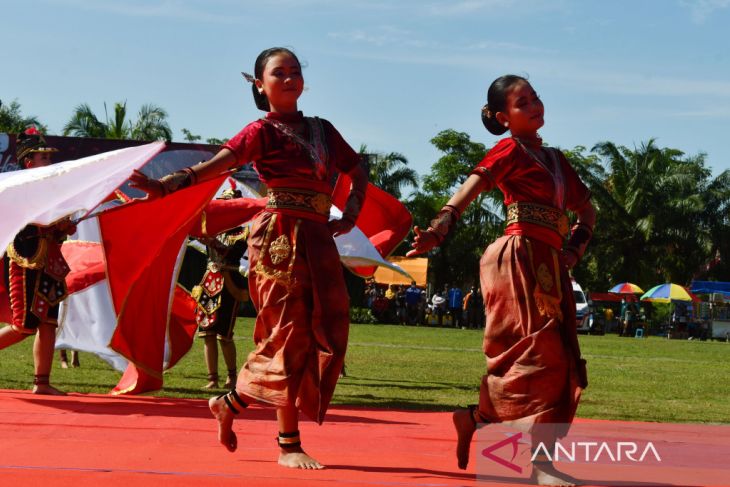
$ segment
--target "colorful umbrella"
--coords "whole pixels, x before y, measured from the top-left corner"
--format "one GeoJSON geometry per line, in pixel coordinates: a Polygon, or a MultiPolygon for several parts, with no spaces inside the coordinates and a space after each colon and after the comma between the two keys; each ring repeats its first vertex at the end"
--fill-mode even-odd
{"type": "Polygon", "coordinates": [[[674,300],[679,301],[692,301],[696,299],[687,289],[677,284],[668,283],[666,284],[657,285],[641,296],[642,301],[662,302],[667,303],[674,300]]]}
{"type": "Polygon", "coordinates": [[[644,293],[643,289],[642,289],[637,285],[629,282],[625,282],[616,285],[609,290],[608,292],[623,294],[637,294],[644,293]]]}

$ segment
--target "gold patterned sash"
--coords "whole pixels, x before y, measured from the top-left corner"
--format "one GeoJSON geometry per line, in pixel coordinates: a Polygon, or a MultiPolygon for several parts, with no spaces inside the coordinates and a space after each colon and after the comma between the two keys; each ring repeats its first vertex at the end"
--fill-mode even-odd
{"type": "Polygon", "coordinates": [[[284,209],[295,210],[313,213],[329,218],[330,208],[332,204],[330,195],[310,190],[294,188],[273,188],[268,190],[268,201],[266,207],[268,209],[284,209]]]}
{"type": "Polygon", "coordinates": [[[507,208],[507,215],[506,224],[509,225],[513,223],[524,222],[540,225],[551,229],[558,233],[561,237],[566,238],[569,231],[569,223],[567,217],[563,211],[553,207],[535,203],[523,202],[516,202],[511,204],[507,208]]]}

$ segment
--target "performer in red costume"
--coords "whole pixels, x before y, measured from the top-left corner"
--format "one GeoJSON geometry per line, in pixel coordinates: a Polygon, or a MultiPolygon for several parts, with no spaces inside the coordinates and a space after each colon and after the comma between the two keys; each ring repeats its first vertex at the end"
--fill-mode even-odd
{"type": "MultiPolygon", "coordinates": [[[[592,235],[595,215],[588,190],[559,150],[543,146],[537,131],[543,126],[544,106],[531,86],[523,77],[508,75],[494,81],[488,91],[488,102],[482,110],[482,121],[491,133],[498,135],[510,130],[511,137],[500,140],[486,155],[424,232],[415,226],[415,238],[409,255],[421,254],[442,243],[465,209],[480,193],[497,187],[502,191],[507,211],[505,235],[488,246],[480,262],[480,277],[486,311],[486,325],[483,346],[487,361],[487,373],[482,380],[478,405],[455,411],[453,418],[457,433],[457,457],[459,468],[466,468],[471,440],[478,423],[508,422],[533,432],[540,430],[533,425],[555,423],[566,425],[552,434],[548,441],[564,436],[574,416],[582,389],[587,386],[585,362],[581,357],[576,334],[574,300],[568,271],[579,261],[592,235]],[[575,224],[569,228],[566,209],[578,216],[575,224]]],[[[556,469],[547,458],[535,457],[531,480],[542,485],[571,485],[575,480],[556,469]]]]}
{"type": "Polygon", "coordinates": [[[279,464],[292,468],[319,469],[324,467],[302,450],[298,428],[299,410],[318,423],[323,421],[343,365],[349,331],[349,302],[339,257],[333,237],[351,230],[362,206],[367,185],[367,174],[360,165],[360,158],[328,121],[315,117],[305,117],[296,106],[304,86],[301,66],[295,54],[284,48],[271,48],[262,52],[255,61],[255,76],[244,75],[250,81],[257,108],[268,112],[265,117],[251,123],[229,141],[211,160],[154,181],[139,173],[133,177],[133,183],[153,196],[160,196],[203,180],[207,180],[251,161],[261,180],[268,188],[268,204],[254,221],[249,238],[249,292],[258,313],[254,332],[255,348],[240,371],[234,391],[209,401],[210,410],[219,423],[219,440],[230,452],[237,448],[237,438],[232,429],[233,418],[253,400],[276,407],[279,430],[279,464]],[[332,190],[331,182],[334,169],[347,173],[353,182],[341,219],[328,222],[332,190]]]}
{"type": "MultiPolygon", "coordinates": [[[[49,380],[53,359],[60,302],[67,296],[65,278],[69,268],[61,252],[61,244],[68,235],[75,232],[75,226],[68,218],[49,226],[42,226],[30,224],[23,228],[6,250],[8,261],[8,287],[12,316],[12,324],[0,329],[0,350],[35,334],[33,351],[35,372],[32,391],[36,394],[61,395],[66,394],[50,385],[49,380]]],[[[45,139],[34,127],[17,137],[16,158],[21,167],[27,169],[51,165],[51,153],[57,150],[47,146],[45,139]]]]}

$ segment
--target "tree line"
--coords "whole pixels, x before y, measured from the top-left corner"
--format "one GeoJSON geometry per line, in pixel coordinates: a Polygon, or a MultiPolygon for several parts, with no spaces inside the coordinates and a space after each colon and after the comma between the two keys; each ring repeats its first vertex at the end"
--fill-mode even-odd
{"type": "MultiPolygon", "coordinates": [[[[653,139],[630,149],[607,141],[597,142],[590,150],[583,146],[562,150],[591,191],[597,217],[594,237],[583,260],[572,272],[585,289],[605,291],[614,284],[629,281],[647,289],[656,284],[671,282],[687,285],[693,279],[730,281],[730,170],[713,177],[704,153],[689,156],[676,149],[658,147],[653,139]]],[[[399,153],[371,153],[364,144],[359,151],[368,155],[370,178],[374,184],[404,202],[413,215],[414,224],[424,228],[489,149],[484,144],[472,141],[468,134],[449,129],[440,132],[429,141],[442,154],[426,175],[420,176],[410,167],[406,157],[399,153]]],[[[485,247],[503,232],[505,211],[501,193],[496,189],[479,196],[464,213],[453,235],[440,247],[430,252],[429,281],[439,288],[448,283],[466,286],[478,283],[478,262],[485,247]]],[[[165,110],[151,104],[143,105],[134,120],[129,118],[125,103],[115,103],[111,117],[106,111],[103,119],[96,116],[87,104],[78,105],[63,130],[63,135],[140,140],[172,140],[165,110]]],[[[0,107],[0,132],[19,133],[32,124],[45,134],[46,128],[37,117],[23,116],[18,101],[0,107]]],[[[202,138],[183,128],[185,141],[194,142],[202,138]]],[[[396,250],[395,255],[404,255],[409,247],[410,237],[396,250]]],[[[220,144],[226,139],[209,138],[207,143],[220,144]]]]}

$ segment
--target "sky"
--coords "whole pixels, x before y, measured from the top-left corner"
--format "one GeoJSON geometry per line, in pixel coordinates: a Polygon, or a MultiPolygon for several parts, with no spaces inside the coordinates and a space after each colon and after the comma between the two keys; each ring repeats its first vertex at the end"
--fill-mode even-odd
{"type": "Polygon", "coordinates": [[[706,164],[716,175],[730,167],[730,0],[399,0],[395,1],[301,0],[0,0],[0,40],[6,56],[0,71],[0,101],[19,101],[23,115],[37,115],[53,135],[60,133],[77,105],[87,102],[102,120],[105,107],[125,100],[133,118],[142,104],[153,103],[167,110],[175,141],[183,141],[183,127],[203,137],[229,138],[264,113],[257,110],[240,71],[252,72],[257,53],[273,45],[292,48],[304,64],[305,90],[298,107],[306,114],[329,119],[356,150],[365,143],[370,152],[400,152],[420,175],[427,174],[440,155],[429,141],[442,130],[455,129],[490,147],[499,139],[485,131],[479,116],[490,82],[508,72],[528,77],[545,104],[545,125],[540,133],[548,144],[566,149],[608,141],[634,149],[653,138],[658,146],[679,149],[689,156],[706,153],[706,164]]]}

